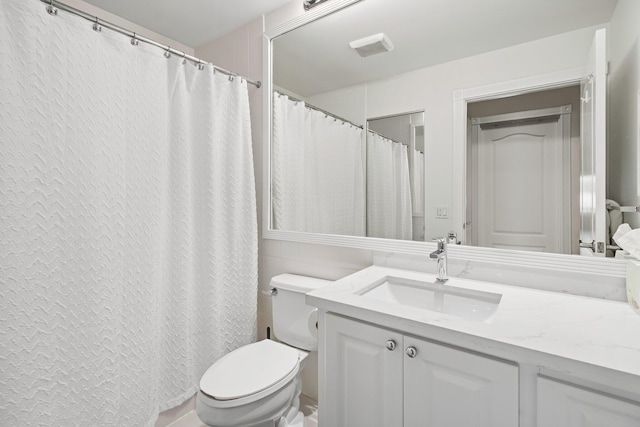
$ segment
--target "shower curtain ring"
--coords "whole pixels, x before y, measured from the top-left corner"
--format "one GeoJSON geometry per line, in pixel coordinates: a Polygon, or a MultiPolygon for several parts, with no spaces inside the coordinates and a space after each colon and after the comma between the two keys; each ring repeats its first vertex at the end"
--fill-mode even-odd
{"type": "Polygon", "coordinates": [[[229,81],[233,82],[232,81],[234,80],[234,76],[233,75],[229,75],[229,81]]]}
{"type": "Polygon", "coordinates": [[[94,31],[99,32],[103,31],[102,30],[102,26],[99,23],[98,17],[96,15],[95,20],[95,21],[92,27],[94,31]]]}
{"type": "Polygon", "coordinates": [[[167,46],[167,48],[164,53],[165,58],[167,58],[167,59],[171,57],[170,46],[167,46]]]}
{"type": "Polygon", "coordinates": [[[203,70],[205,66],[204,65],[201,61],[202,60],[198,60],[198,65],[197,63],[198,70],[203,70]]]}
{"type": "Polygon", "coordinates": [[[139,42],[136,36],[136,34],[134,31],[133,36],[131,39],[131,45],[136,46],[140,45],[139,44],[139,42]]]}
{"type": "Polygon", "coordinates": [[[53,0],[49,0],[49,4],[46,8],[47,13],[48,13],[53,16],[55,16],[58,14],[58,10],[53,4],[53,0]]]}
{"type": "Polygon", "coordinates": [[[183,65],[187,63],[186,57],[186,53],[184,52],[182,52],[182,56],[183,60],[182,63],[183,65]]]}

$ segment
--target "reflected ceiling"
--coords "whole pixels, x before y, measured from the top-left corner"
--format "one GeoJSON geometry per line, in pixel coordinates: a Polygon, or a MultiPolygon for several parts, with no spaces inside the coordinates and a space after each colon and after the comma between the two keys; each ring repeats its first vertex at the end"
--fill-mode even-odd
{"type": "Polygon", "coordinates": [[[274,60],[274,83],[304,97],[355,84],[384,78],[401,73],[495,50],[582,28],[609,22],[617,0],[368,0],[364,0],[358,4],[296,30],[295,37],[284,36],[277,39],[274,60]],[[386,33],[395,46],[394,51],[364,58],[349,47],[349,42],[381,32],[386,33]],[[417,27],[420,31],[416,37],[417,27]]]}

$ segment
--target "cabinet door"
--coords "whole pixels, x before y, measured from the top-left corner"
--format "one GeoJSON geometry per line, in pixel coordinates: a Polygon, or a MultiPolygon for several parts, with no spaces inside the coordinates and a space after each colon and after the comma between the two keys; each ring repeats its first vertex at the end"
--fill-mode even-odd
{"type": "Polygon", "coordinates": [[[513,427],[518,425],[518,369],[516,365],[445,346],[413,338],[405,337],[405,353],[410,347],[415,349],[415,356],[405,355],[404,370],[404,388],[405,426],[418,427],[468,426],[481,427],[513,427]]]}
{"type": "Polygon", "coordinates": [[[322,425],[334,427],[394,427],[403,425],[402,406],[402,364],[403,360],[402,335],[394,332],[329,314],[326,318],[326,348],[325,385],[327,398],[322,425]],[[391,350],[386,347],[387,340],[395,342],[395,349],[391,350]]]}
{"type": "Polygon", "coordinates": [[[640,405],[626,400],[592,390],[542,377],[538,377],[537,385],[538,413],[537,426],[542,427],[640,427],[640,405]]]}

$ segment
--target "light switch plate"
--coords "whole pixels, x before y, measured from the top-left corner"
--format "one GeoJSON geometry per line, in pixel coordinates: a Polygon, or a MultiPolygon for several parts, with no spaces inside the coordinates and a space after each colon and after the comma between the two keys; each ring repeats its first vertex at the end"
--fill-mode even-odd
{"type": "Polygon", "coordinates": [[[436,218],[443,219],[449,218],[449,207],[446,205],[438,205],[440,206],[436,206],[436,218]]]}

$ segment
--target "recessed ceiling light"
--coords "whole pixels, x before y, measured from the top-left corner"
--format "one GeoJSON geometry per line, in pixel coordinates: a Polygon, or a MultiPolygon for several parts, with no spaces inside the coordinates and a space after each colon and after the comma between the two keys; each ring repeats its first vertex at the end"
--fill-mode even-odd
{"type": "Polygon", "coordinates": [[[350,47],[354,49],[363,57],[365,57],[393,50],[393,44],[387,36],[383,33],[380,33],[373,35],[356,40],[349,43],[350,47]]]}

